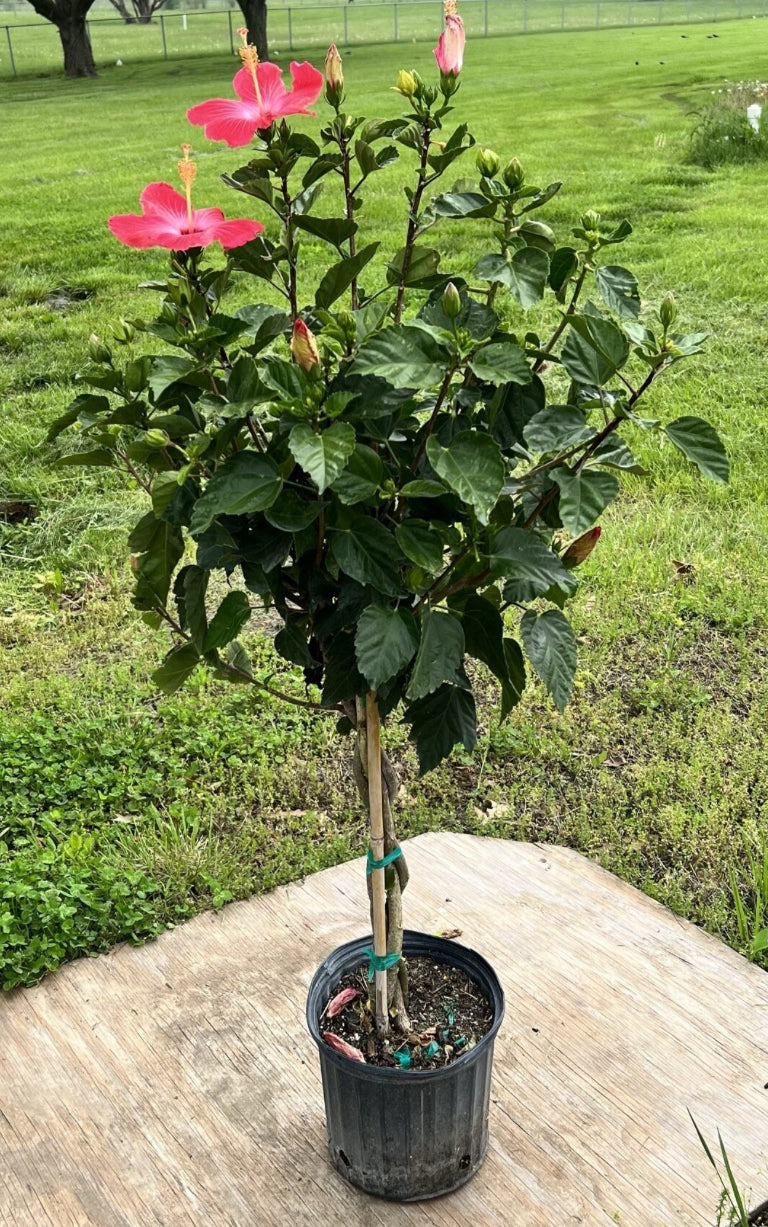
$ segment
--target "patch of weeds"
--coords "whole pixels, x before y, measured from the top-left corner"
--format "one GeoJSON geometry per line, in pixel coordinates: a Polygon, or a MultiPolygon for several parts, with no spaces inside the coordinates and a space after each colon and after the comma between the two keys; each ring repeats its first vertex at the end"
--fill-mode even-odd
{"type": "Polygon", "coordinates": [[[768,87],[760,82],[747,82],[713,93],[712,101],[697,112],[697,122],[691,134],[689,156],[691,162],[710,170],[726,164],[742,164],[762,161],[768,158],[768,105],[766,119],[761,112],[768,97],[768,87]]]}

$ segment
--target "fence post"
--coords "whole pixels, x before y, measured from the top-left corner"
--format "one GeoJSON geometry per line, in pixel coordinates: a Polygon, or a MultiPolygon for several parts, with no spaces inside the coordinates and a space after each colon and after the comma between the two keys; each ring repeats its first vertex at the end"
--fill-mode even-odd
{"type": "Polygon", "coordinates": [[[289,50],[293,51],[293,42],[292,19],[292,8],[289,6],[287,10],[288,24],[288,38],[289,50]]]}
{"type": "Polygon", "coordinates": [[[164,18],[164,17],[161,13],[160,18],[160,22],[163,50],[164,59],[167,60],[168,56],[164,18]]]}
{"type": "Polygon", "coordinates": [[[395,43],[399,42],[398,17],[398,7],[396,1],[393,5],[393,34],[395,43]]]}
{"type": "Polygon", "coordinates": [[[561,5],[561,31],[564,31],[566,27],[566,0],[562,0],[561,5]]]}
{"type": "Polygon", "coordinates": [[[528,0],[523,0],[523,32],[527,32],[528,24],[528,0]]]}
{"type": "Polygon", "coordinates": [[[633,0],[629,0],[628,12],[627,19],[627,23],[628,27],[631,27],[633,23],[633,0]]]}
{"type": "Polygon", "coordinates": [[[233,33],[232,14],[231,8],[227,10],[230,50],[233,57],[235,54],[235,50],[233,33]]]}
{"type": "Polygon", "coordinates": [[[345,46],[348,46],[349,41],[348,36],[348,10],[346,6],[343,9],[343,42],[345,46]]]}
{"type": "Polygon", "coordinates": [[[596,0],[595,25],[598,29],[600,25],[600,19],[601,11],[600,0],[596,0]]]}
{"type": "Polygon", "coordinates": [[[484,36],[488,37],[489,32],[488,17],[488,0],[484,0],[484,36]]]}
{"type": "Polygon", "coordinates": [[[12,39],[10,27],[6,25],[6,33],[8,45],[9,57],[13,77],[17,75],[12,45],[12,39]]]}

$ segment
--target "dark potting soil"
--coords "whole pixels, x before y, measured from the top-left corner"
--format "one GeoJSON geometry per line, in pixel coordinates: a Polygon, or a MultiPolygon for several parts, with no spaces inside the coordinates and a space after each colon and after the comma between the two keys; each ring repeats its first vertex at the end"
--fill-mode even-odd
{"type": "Polygon", "coordinates": [[[760,1206],[754,1214],[754,1217],[750,1216],[748,1221],[752,1227],[768,1227],[768,1202],[764,1206],[760,1206]]]}
{"type": "Polygon", "coordinates": [[[321,1031],[330,1032],[362,1052],[367,1064],[408,1069],[433,1069],[447,1065],[472,1048],[490,1029],[493,1023],[493,1007],[480,988],[461,970],[423,957],[407,959],[409,987],[408,1014],[412,1029],[406,1035],[393,1029],[389,1037],[381,1038],[377,1035],[372,1000],[373,984],[366,979],[368,969],[365,965],[344,976],[334,988],[328,1004],[344,989],[355,989],[360,994],[334,1017],[330,1018],[324,1013],[320,1021],[321,1031]]]}

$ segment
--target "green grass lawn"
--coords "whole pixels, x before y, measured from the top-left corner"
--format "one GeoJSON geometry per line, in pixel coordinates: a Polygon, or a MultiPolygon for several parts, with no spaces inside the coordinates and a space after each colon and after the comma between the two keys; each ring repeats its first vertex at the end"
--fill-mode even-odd
{"type": "MultiPolygon", "coordinates": [[[[744,878],[745,848],[761,836],[768,788],[768,609],[765,352],[768,341],[768,248],[764,169],[755,165],[711,174],[684,164],[690,112],[725,81],[759,76],[762,56],[753,22],[470,41],[460,103],[479,141],[521,158],[532,180],[566,182],[546,214],[562,237],[586,206],[632,220],[637,230],[621,252],[651,306],[674,287],[688,328],[712,333],[707,352],[654,395],[655,417],[694,413],[712,420],[732,452],[733,480],[727,489],[699,481],[675,454],[647,449],[650,478],[629,481],[589,564],[573,615],[581,646],[575,701],[561,718],[536,685],[502,728],[490,684],[476,756],[458,755],[421,783],[402,728],[393,724],[388,740],[403,770],[402,834],[437,828],[568,843],[738,946],[728,867],[744,878]]],[[[190,136],[184,108],[227,89],[231,60],[221,57],[109,69],[93,82],[30,77],[0,86],[4,242],[0,248],[0,498],[27,500],[40,509],[35,520],[0,528],[0,936],[0,981],[9,986],[65,959],[130,935],[139,939],[192,912],[291,879],[364,850],[364,824],[347,779],[348,747],[334,740],[333,723],[215,683],[201,675],[174,698],[158,697],[148,678],[165,645],[130,609],[125,533],[140,501],[110,474],[50,469],[59,448],[44,444],[45,426],[67,406],[90,332],[108,336],[110,319],[149,314],[157,296],[136,286],[164,271],[163,254],[122,249],[105,228],[108,213],[133,210],[147,180],[173,177],[179,143],[190,136]]],[[[401,65],[429,69],[431,44],[357,48],[345,60],[351,110],[395,115],[399,101],[388,89],[401,65]]],[[[200,143],[197,204],[220,204],[237,216],[252,203],[219,185],[218,175],[240,164],[237,152],[200,143]]],[[[371,229],[404,230],[405,200],[393,195],[396,172],[379,175],[364,216],[371,229]]],[[[447,227],[436,238],[461,273],[471,266],[470,246],[447,227]]],[[[249,647],[256,662],[270,668],[271,648],[255,627],[249,647]]],[[[305,250],[306,286],[323,253],[310,243],[305,250]]]]}

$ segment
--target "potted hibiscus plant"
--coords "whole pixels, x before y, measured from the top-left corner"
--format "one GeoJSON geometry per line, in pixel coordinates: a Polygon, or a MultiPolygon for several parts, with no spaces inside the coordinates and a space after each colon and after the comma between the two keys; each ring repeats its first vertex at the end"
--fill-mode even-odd
{"type": "Polygon", "coordinates": [[[404,931],[402,898],[409,875],[395,827],[396,775],[380,739],[387,718],[406,722],[424,774],[448,756],[456,744],[475,747],[477,662],[498,680],[503,719],[521,699],[530,665],[561,710],[570,698],[577,648],[564,608],[578,587],[577,571],[599,540],[598,519],[618,493],[620,472],[642,473],[625,437],[634,431],[670,443],[711,479],[727,480],[724,446],[709,423],[689,415],[667,423],[644,415],[644,401],[658,379],[701,347],[703,336],[678,332],[673,296],[643,312],[636,278],[611,253],[631,235],[630,223],[585,212],[562,242],[540,214],[562,185],[534,186],[516,158],[504,161],[451,119],[461,79],[465,32],[454,3],[448,2],[434,80],[403,70],[395,83],[405,114],[366,120],[347,109],[341,59],[332,46],[323,71],[291,63],[292,89],[286,89],[278,65],[260,62],[244,31],[233,97],[202,102],[187,113],[209,139],[252,149],[225,181],[260,219],[225,220],[219,209],[194,207],[191,148],[178,163],[183,192],[155,182],[142,192],[142,214],[111,217],[111,231],[129,246],[171,250],[158,317],[117,323],[110,344],[92,337],[83,391],[49,433],[77,429],[83,443],[58,462],[116,466],[146,495],[147,508],[130,535],[136,606],[147,623],[170,632],[171,648],[153,677],[169,693],[198,670],[336,718],[340,735],[354,734],[353,772],[371,827],[366,871],[373,934],[332,953],[312,980],[307,1017],[321,1056],[332,1159],[343,1176],[371,1192],[404,1200],[440,1194],[469,1179],[485,1156],[492,1047],[504,1007],[499,981],[481,957],[450,941],[404,931]],[[362,210],[367,184],[400,160],[406,181],[401,234],[369,235],[362,210]],[[280,618],[273,646],[288,670],[282,683],[253,665],[239,637],[257,609],[266,605],[280,618]],[[472,229],[476,251],[464,272],[449,266],[456,224],[472,229]],[[249,278],[262,286],[257,300],[225,308],[226,293],[249,278]],[[546,298],[552,305],[545,335],[526,327],[525,312],[546,298]],[[326,117],[295,128],[286,117],[306,114],[324,91],[326,117]],[[306,243],[325,252],[320,273],[303,258],[306,243]],[[141,333],[165,349],[146,354],[141,333]],[[215,242],[227,259],[208,258],[215,242]]]}

